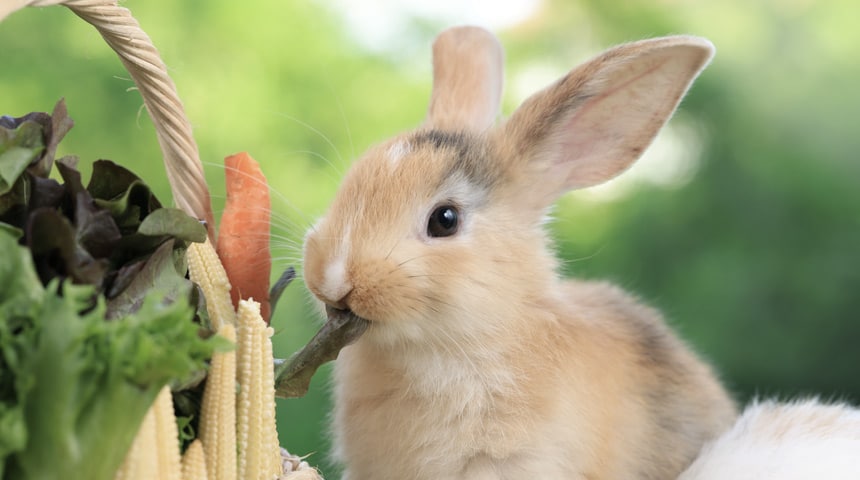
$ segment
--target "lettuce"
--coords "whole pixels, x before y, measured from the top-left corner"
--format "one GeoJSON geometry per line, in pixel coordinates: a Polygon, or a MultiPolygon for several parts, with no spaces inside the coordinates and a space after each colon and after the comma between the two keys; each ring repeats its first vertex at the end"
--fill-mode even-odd
{"type": "Polygon", "coordinates": [[[175,209],[163,208],[142,180],[126,169],[108,160],[95,161],[90,182],[84,187],[73,156],[54,160],[57,144],[72,125],[61,100],[52,113],[32,113],[20,118],[0,117],[0,480],[80,478],[110,480],[122,461],[145,414],[160,389],[166,384],[179,385],[200,375],[213,351],[226,345],[204,337],[195,316],[197,312],[196,292],[186,276],[185,250],[189,242],[204,240],[207,231],[198,221],[175,209]],[[55,164],[63,183],[49,177],[55,164]]]}
{"type": "Polygon", "coordinates": [[[110,479],[123,458],[146,411],[161,387],[172,380],[186,377],[203,367],[205,359],[211,356],[213,345],[199,337],[197,325],[192,322],[194,309],[186,302],[163,303],[163,294],[154,291],[146,296],[138,311],[115,321],[105,321],[106,303],[101,299],[91,308],[94,287],[63,284],[56,280],[43,289],[31,265],[30,254],[7,233],[0,232],[0,278],[9,279],[0,286],[0,383],[3,393],[0,399],[0,477],[7,479],[41,478],[67,478],[73,471],[75,478],[110,479]]]}

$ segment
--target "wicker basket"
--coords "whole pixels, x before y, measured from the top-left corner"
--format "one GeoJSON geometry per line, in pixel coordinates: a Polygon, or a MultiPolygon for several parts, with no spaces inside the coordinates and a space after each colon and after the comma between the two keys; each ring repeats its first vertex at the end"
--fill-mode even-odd
{"type": "MultiPolygon", "coordinates": [[[[118,6],[116,0],[0,0],[0,23],[13,12],[28,6],[42,7],[52,5],[62,5],[96,28],[110,47],[115,51],[136,84],[155,127],[167,175],[176,206],[194,218],[206,221],[208,225],[214,225],[209,192],[204,176],[197,145],[192,135],[192,130],[175,87],[157,50],[128,9],[118,6]]],[[[313,480],[321,478],[316,471],[302,462],[303,466],[295,465],[298,469],[282,477],[292,480],[313,480]]],[[[209,228],[210,238],[214,229],[209,228]]]]}

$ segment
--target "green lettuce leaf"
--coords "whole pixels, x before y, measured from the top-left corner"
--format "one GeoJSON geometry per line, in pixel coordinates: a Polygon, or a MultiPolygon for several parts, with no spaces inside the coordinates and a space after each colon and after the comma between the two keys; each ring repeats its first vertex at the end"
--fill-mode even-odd
{"type": "Polygon", "coordinates": [[[44,149],[42,137],[42,126],[32,121],[24,121],[13,130],[0,127],[0,194],[4,194],[11,190],[16,181],[30,164],[44,149]]]}
{"type": "Polygon", "coordinates": [[[5,194],[21,175],[25,168],[37,177],[48,177],[58,144],[73,125],[73,121],[68,117],[64,100],[61,99],[56,105],[52,113],[35,112],[16,118],[6,116],[0,117],[0,195],[5,194]]]}
{"type": "Polygon", "coordinates": [[[30,254],[10,235],[0,230],[0,249],[7,253],[0,257],[0,276],[10,281],[0,282],[0,429],[0,479],[66,479],[71,472],[77,478],[109,480],[121,462],[146,411],[161,387],[169,382],[186,378],[203,368],[205,361],[220,344],[203,338],[198,334],[199,326],[192,322],[194,310],[184,298],[166,304],[164,292],[151,290],[143,296],[135,313],[106,322],[107,305],[100,299],[93,304],[95,289],[89,285],[78,286],[53,280],[43,288],[30,262],[30,254]]]}

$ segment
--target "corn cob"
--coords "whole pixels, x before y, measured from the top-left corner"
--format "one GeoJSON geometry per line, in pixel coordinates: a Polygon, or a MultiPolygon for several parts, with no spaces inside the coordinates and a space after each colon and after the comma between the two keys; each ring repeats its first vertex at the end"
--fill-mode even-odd
{"type": "Polygon", "coordinates": [[[158,470],[158,459],[156,443],[157,432],[154,407],[151,407],[145,415],[133,442],[122,464],[115,474],[115,480],[140,480],[157,478],[158,470]]]}
{"type": "Polygon", "coordinates": [[[271,340],[272,330],[262,318],[260,304],[252,300],[239,300],[237,315],[238,326],[237,363],[236,374],[240,389],[237,410],[237,438],[239,450],[239,477],[244,480],[252,480],[277,478],[282,472],[280,452],[275,420],[275,396],[272,348],[271,340]]]}
{"type": "Polygon", "coordinates": [[[158,480],[180,480],[181,475],[180,456],[178,432],[173,406],[172,395],[169,386],[165,386],[160,391],[151,409],[154,413],[156,430],[156,444],[158,476],[158,480]]]}
{"type": "Polygon", "coordinates": [[[160,391],[155,401],[146,414],[133,443],[122,465],[115,475],[116,480],[146,480],[154,478],[161,480],[180,480],[180,459],[178,435],[170,388],[166,385],[160,391]]]}
{"type": "Polygon", "coordinates": [[[192,280],[200,285],[206,300],[212,329],[232,342],[238,343],[238,352],[217,353],[213,357],[205,389],[199,429],[198,441],[193,442],[183,459],[184,480],[191,480],[191,447],[201,444],[205,459],[205,477],[192,477],[219,480],[243,480],[271,479],[290,480],[318,480],[322,478],[315,469],[287,454],[279,448],[275,418],[273,355],[271,341],[272,329],[265,324],[260,315],[260,305],[252,300],[239,302],[239,315],[233,310],[229,292],[231,287],[215,250],[207,240],[205,244],[192,244],[187,255],[192,280]],[[240,385],[238,405],[235,387],[237,380],[240,385]],[[238,323],[239,332],[232,327],[238,323]],[[237,435],[239,447],[237,463],[237,435]]]}
{"type": "MultiPolygon", "coordinates": [[[[237,476],[236,435],[236,392],[235,387],[236,351],[216,352],[213,356],[204,392],[198,437],[202,442],[205,454],[207,475],[213,480],[235,480],[237,476]]],[[[218,334],[232,343],[236,343],[236,333],[233,325],[228,323],[220,327],[218,334]]]]}
{"type": "Polygon", "coordinates": [[[220,261],[214,248],[208,239],[203,243],[192,243],[188,248],[187,257],[190,279],[201,287],[206,301],[206,306],[209,316],[211,329],[217,332],[226,322],[234,326],[236,322],[235,314],[229,292],[231,288],[227,275],[220,261]]]}
{"type": "Polygon", "coordinates": [[[206,464],[204,451],[202,443],[199,439],[195,439],[188,447],[181,460],[182,472],[182,480],[207,480],[206,464]]]}

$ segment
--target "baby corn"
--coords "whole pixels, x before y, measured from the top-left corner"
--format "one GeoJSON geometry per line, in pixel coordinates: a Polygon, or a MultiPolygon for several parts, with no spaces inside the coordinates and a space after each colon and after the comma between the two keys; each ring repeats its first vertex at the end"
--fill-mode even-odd
{"type": "Polygon", "coordinates": [[[146,414],[132,444],[122,464],[115,474],[115,480],[141,480],[149,478],[156,478],[157,472],[157,447],[155,444],[156,433],[154,409],[150,409],[146,414]]]}
{"type": "Polygon", "coordinates": [[[181,460],[182,476],[182,480],[207,480],[207,476],[205,456],[202,443],[199,439],[195,439],[188,447],[181,460]]]}
{"type": "MultiPolygon", "coordinates": [[[[211,480],[237,480],[236,435],[236,351],[227,352],[216,352],[213,356],[204,391],[198,438],[203,444],[206,460],[207,473],[211,480]]],[[[232,343],[236,344],[236,333],[233,325],[228,323],[220,327],[218,334],[232,343]]]]}
{"type": "Polygon", "coordinates": [[[115,475],[115,480],[180,480],[180,459],[178,433],[173,408],[172,398],[169,387],[165,385],[159,393],[152,407],[148,410],[132,445],[122,465],[115,475]]]}
{"type": "Polygon", "coordinates": [[[165,387],[148,413],[130,451],[116,476],[116,480],[306,480],[321,480],[317,471],[295,457],[285,457],[280,448],[276,430],[274,374],[271,336],[273,331],[260,316],[260,304],[252,299],[239,301],[238,313],[232,307],[229,282],[215,251],[208,241],[203,244],[193,243],[187,253],[190,276],[202,289],[213,330],[238,347],[234,351],[216,352],[211,361],[203,397],[197,439],[192,442],[180,460],[176,422],[169,388],[165,387]]]}
{"type": "Polygon", "coordinates": [[[237,314],[238,326],[237,367],[236,376],[240,387],[237,409],[237,437],[239,449],[239,477],[244,480],[270,479],[278,477],[282,472],[280,452],[275,420],[275,395],[272,347],[271,340],[272,330],[261,317],[260,304],[252,300],[240,300],[237,314]]]}
{"type": "Polygon", "coordinates": [[[158,459],[157,464],[159,480],[180,480],[181,470],[178,430],[173,407],[172,395],[169,386],[164,386],[156,399],[153,407],[155,420],[155,437],[158,459]]]}
{"type": "Polygon", "coordinates": [[[236,316],[229,293],[231,288],[227,275],[220,261],[214,248],[207,238],[204,243],[193,243],[188,247],[187,256],[190,279],[201,287],[206,301],[206,306],[209,316],[211,329],[217,332],[226,322],[235,326],[236,316]]]}

